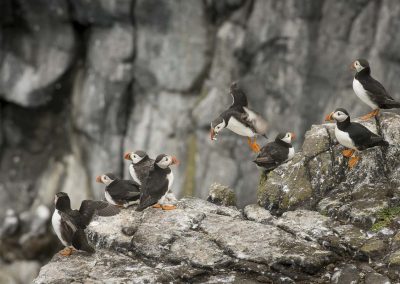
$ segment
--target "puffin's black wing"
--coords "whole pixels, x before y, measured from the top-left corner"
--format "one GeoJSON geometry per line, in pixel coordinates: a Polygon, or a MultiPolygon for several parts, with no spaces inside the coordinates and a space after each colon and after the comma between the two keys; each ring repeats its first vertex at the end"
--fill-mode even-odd
{"type": "Polygon", "coordinates": [[[85,251],[89,253],[94,253],[95,251],[93,247],[88,243],[87,237],[83,229],[79,229],[73,234],[72,241],[72,245],[75,249],[85,251]]]}
{"type": "Polygon", "coordinates": [[[387,92],[386,90],[381,83],[370,76],[369,76],[365,78],[362,77],[358,79],[364,88],[368,93],[371,100],[375,102],[379,107],[385,109],[396,108],[400,107],[400,103],[395,101],[387,92]]]}
{"type": "Polygon", "coordinates": [[[68,243],[72,243],[73,236],[74,234],[78,229],[79,225],[78,226],[79,219],[78,219],[74,216],[68,213],[63,212],[59,212],[61,219],[60,224],[61,228],[60,228],[62,239],[68,243]]]}
{"type": "Polygon", "coordinates": [[[232,97],[233,101],[231,107],[232,108],[239,108],[246,107],[248,106],[248,102],[247,97],[243,90],[240,88],[236,82],[233,82],[230,88],[230,93],[232,97]]]}
{"type": "Polygon", "coordinates": [[[126,180],[121,180],[116,183],[114,181],[110,186],[106,187],[108,192],[114,200],[119,203],[123,203],[127,201],[134,201],[139,199],[140,197],[140,191],[139,187],[134,181],[126,180]]]}
{"type": "Polygon", "coordinates": [[[349,134],[350,137],[353,141],[355,145],[359,150],[363,150],[371,147],[378,146],[388,146],[389,144],[380,136],[370,131],[369,129],[362,125],[358,123],[351,123],[346,129],[346,130],[349,134]]]}
{"type": "Polygon", "coordinates": [[[80,226],[84,229],[90,222],[95,214],[99,215],[100,216],[112,216],[117,214],[121,211],[120,210],[119,208],[104,201],[84,200],[81,204],[79,211],[80,215],[80,226]]]}
{"type": "Polygon", "coordinates": [[[257,157],[254,161],[257,165],[263,167],[267,169],[272,169],[283,162],[288,158],[288,149],[280,145],[275,142],[271,142],[262,147],[257,157]]]}
{"type": "Polygon", "coordinates": [[[168,191],[168,180],[164,171],[157,169],[153,169],[155,170],[151,171],[144,186],[142,188],[142,193],[140,197],[140,201],[139,205],[135,211],[142,211],[148,207],[157,203],[160,198],[168,191]]]}

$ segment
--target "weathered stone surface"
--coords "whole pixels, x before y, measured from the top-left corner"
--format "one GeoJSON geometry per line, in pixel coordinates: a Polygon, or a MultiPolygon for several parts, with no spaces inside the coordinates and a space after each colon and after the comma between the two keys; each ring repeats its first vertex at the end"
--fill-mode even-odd
{"type": "Polygon", "coordinates": [[[212,184],[209,191],[209,195],[207,199],[207,201],[211,201],[210,202],[218,205],[229,206],[236,206],[236,196],[233,190],[230,188],[217,183],[213,183],[215,184],[212,184]]]}
{"type": "Polygon", "coordinates": [[[48,103],[51,99],[55,84],[71,65],[74,57],[76,42],[73,30],[71,24],[67,21],[69,18],[68,5],[66,1],[59,1],[50,5],[41,0],[38,4],[30,1],[20,0],[19,3],[20,7],[19,16],[31,28],[25,32],[19,25],[17,16],[11,17],[9,25],[2,29],[2,34],[7,45],[3,45],[2,51],[0,71],[0,97],[7,101],[15,103],[24,107],[34,107],[48,103]]]}
{"type": "MultiPolygon", "coordinates": [[[[347,165],[347,159],[341,156],[341,152],[344,148],[338,144],[332,133],[332,124],[314,127],[307,133],[302,152],[298,153],[293,160],[262,177],[258,192],[258,201],[260,205],[270,209],[273,213],[280,214],[286,211],[300,208],[309,209],[317,208],[322,214],[337,217],[344,221],[349,221],[365,228],[370,228],[375,222],[379,212],[391,205],[391,196],[397,191],[392,188],[396,180],[398,162],[393,160],[393,155],[399,151],[400,135],[389,139],[391,146],[386,149],[376,147],[360,152],[361,160],[354,169],[349,169],[347,165]]],[[[400,124],[400,119],[398,115],[386,113],[380,118],[378,127],[385,137],[389,125],[400,124]]],[[[376,124],[372,121],[362,123],[374,132],[378,131],[376,124]]]]}
{"type": "Polygon", "coordinates": [[[268,223],[272,223],[275,217],[267,210],[261,207],[257,204],[250,204],[252,205],[247,205],[244,209],[244,216],[248,219],[256,222],[268,224],[268,223]]]}
{"type": "MultiPolygon", "coordinates": [[[[244,271],[248,269],[257,275],[243,273],[246,278],[255,281],[256,277],[264,275],[273,279],[299,277],[304,280],[317,273],[326,265],[334,261],[334,255],[315,242],[310,242],[295,236],[275,226],[245,220],[239,215],[224,213],[220,208],[232,209],[215,205],[198,199],[183,199],[178,202],[178,209],[172,211],[150,208],[141,213],[130,209],[123,210],[119,215],[107,218],[97,217],[89,226],[87,230],[90,239],[97,248],[97,252],[93,256],[78,251],[67,260],[56,255],[50,263],[42,268],[40,274],[34,283],[47,283],[61,281],[97,281],[101,282],[112,281],[124,281],[130,277],[137,277],[136,281],[157,281],[168,274],[172,278],[182,282],[188,274],[194,277],[191,281],[198,281],[213,276],[222,278],[234,271],[230,269],[234,263],[235,270],[244,271]],[[132,236],[128,236],[121,231],[128,225],[135,227],[132,236]],[[177,274],[179,269],[185,269],[185,273],[181,275],[177,274]],[[57,273],[51,273],[57,267],[61,267],[57,273]],[[156,269],[150,273],[151,267],[156,269]],[[207,209],[203,204],[209,204],[207,209]],[[164,274],[159,272],[165,270],[164,274]]],[[[235,276],[226,283],[234,283],[235,276]]]]}
{"type": "Polygon", "coordinates": [[[207,22],[205,8],[202,1],[145,1],[136,1],[135,10],[135,16],[137,27],[137,48],[138,52],[135,64],[138,72],[149,72],[155,77],[157,84],[161,87],[171,91],[187,91],[193,88],[201,78],[210,62],[210,58],[209,54],[211,45],[211,37],[208,32],[210,28],[207,22]]]}

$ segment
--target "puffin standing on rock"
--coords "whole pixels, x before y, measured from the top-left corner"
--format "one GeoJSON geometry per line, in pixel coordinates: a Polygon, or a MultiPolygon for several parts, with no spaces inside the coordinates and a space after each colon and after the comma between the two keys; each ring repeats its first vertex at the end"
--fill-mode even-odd
{"type": "Polygon", "coordinates": [[[370,66],[367,60],[363,59],[358,59],[351,64],[351,68],[356,71],[353,81],[353,89],[357,96],[365,103],[374,110],[360,118],[366,120],[379,114],[380,109],[385,109],[400,108],[400,103],[394,100],[387,92],[380,82],[374,79],[371,75],[371,71],[370,66]]]}
{"type": "Polygon", "coordinates": [[[174,178],[173,173],[170,168],[171,165],[178,165],[179,161],[174,157],[169,155],[163,154],[159,154],[154,163],[154,168],[150,171],[145,183],[142,185],[141,190],[140,203],[136,210],[138,211],[142,211],[148,207],[153,205],[153,207],[157,208],[161,208],[164,210],[171,210],[176,209],[176,206],[164,204],[165,202],[165,197],[168,193],[172,186],[174,178]]]}
{"type": "Polygon", "coordinates": [[[268,171],[270,171],[274,169],[280,165],[292,159],[295,153],[294,148],[291,143],[297,136],[293,133],[287,132],[289,133],[281,133],[276,136],[275,141],[269,143],[262,147],[256,159],[253,161],[257,166],[262,167],[268,171]]]}
{"type": "Polygon", "coordinates": [[[216,140],[216,137],[222,129],[226,128],[239,135],[248,137],[248,143],[250,147],[254,152],[259,153],[260,148],[256,141],[256,137],[259,135],[266,137],[267,127],[267,122],[257,113],[249,109],[246,95],[239,87],[237,83],[235,82],[231,84],[230,93],[233,99],[233,104],[216,119],[212,121],[210,134],[211,140],[216,140]]]}
{"type": "Polygon", "coordinates": [[[336,121],[335,136],[339,143],[344,146],[348,148],[342,152],[343,156],[350,157],[349,164],[350,168],[354,167],[357,163],[361,157],[354,156],[356,151],[360,151],[376,146],[389,146],[389,143],[380,136],[372,132],[364,126],[358,123],[351,122],[349,114],[345,109],[341,108],[337,108],[335,111],[326,116],[325,121],[336,121]]]}
{"type": "Polygon", "coordinates": [[[118,178],[112,173],[108,173],[96,177],[96,182],[106,184],[105,191],[105,198],[110,204],[118,206],[127,208],[134,203],[139,200],[140,196],[140,192],[139,185],[133,181],[129,180],[122,180],[118,178]]]}
{"type": "Polygon", "coordinates": [[[146,152],[139,150],[138,151],[132,152],[128,152],[124,155],[124,159],[129,160],[132,162],[129,166],[129,172],[132,178],[137,184],[142,185],[146,180],[151,169],[153,168],[154,164],[154,160],[149,157],[146,152]]]}
{"type": "Polygon", "coordinates": [[[59,239],[66,248],[59,252],[63,256],[69,256],[76,250],[87,251],[85,252],[94,253],[94,248],[89,244],[84,230],[90,222],[95,213],[100,216],[112,216],[117,214],[121,211],[116,207],[111,205],[106,202],[100,201],[86,200],[82,201],[81,205],[79,210],[71,210],[70,199],[67,193],[60,192],[55,195],[55,209],[52,218],[52,226],[59,239]]]}

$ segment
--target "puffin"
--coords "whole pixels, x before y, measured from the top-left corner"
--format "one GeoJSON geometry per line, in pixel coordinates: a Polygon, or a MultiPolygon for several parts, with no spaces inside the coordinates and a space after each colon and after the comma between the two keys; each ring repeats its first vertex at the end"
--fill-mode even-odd
{"type": "Polygon", "coordinates": [[[122,180],[117,177],[112,173],[107,173],[96,177],[96,182],[106,184],[105,191],[105,197],[108,202],[113,205],[126,208],[138,201],[140,197],[140,190],[139,186],[136,182],[129,180],[122,180]]]}
{"type": "Polygon", "coordinates": [[[259,114],[250,109],[248,106],[247,96],[239,86],[237,82],[233,82],[230,87],[230,94],[233,99],[233,101],[230,107],[219,115],[219,117],[212,121],[211,124],[210,136],[211,140],[217,140],[217,136],[220,131],[226,128],[239,135],[247,137],[248,143],[253,152],[259,153],[260,147],[256,141],[256,137],[260,135],[267,138],[266,134],[268,127],[268,125],[264,118],[259,114]]]}
{"type": "Polygon", "coordinates": [[[138,185],[142,185],[145,181],[151,169],[153,168],[154,164],[154,160],[150,158],[146,152],[145,151],[137,150],[139,151],[125,153],[124,158],[124,159],[129,160],[132,162],[129,166],[129,172],[132,178],[138,185]]]}
{"type": "Polygon", "coordinates": [[[325,121],[336,121],[335,132],[335,136],[339,143],[349,149],[342,150],[342,153],[344,157],[350,158],[349,163],[349,167],[352,168],[356,165],[360,158],[354,154],[358,151],[362,151],[369,148],[376,146],[389,146],[389,143],[380,136],[372,132],[367,128],[359,123],[351,122],[349,113],[345,109],[341,108],[337,108],[337,109],[326,116],[325,121]]]}
{"type": "Polygon", "coordinates": [[[381,83],[373,78],[371,75],[371,69],[368,61],[364,59],[357,59],[351,64],[351,68],[357,72],[354,77],[352,86],[355,93],[362,101],[373,109],[371,112],[361,117],[362,120],[366,120],[376,116],[379,114],[380,109],[385,109],[400,108],[400,102],[395,101],[387,92],[381,83]]]}
{"type": "Polygon", "coordinates": [[[260,152],[256,158],[253,162],[258,166],[263,168],[267,171],[271,171],[280,165],[290,160],[294,157],[295,152],[294,148],[291,143],[297,136],[293,133],[288,132],[286,133],[280,133],[276,136],[275,141],[268,143],[261,148],[260,152]]]}
{"type": "Polygon", "coordinates": [[[61,243],[67,247],[60,251],[61,256],[69,256],[76,250],[84,251],[92,254],[95,250],[88,242],[84,229],[88,226],[94,214],[101,216],[112,216],[118,214],[121,210],[114,206],[102,201],[86,200],[82,201],[79,210],[71,210],[70,198],[66,192],[60,192],[55,195],[54,204],[55,202],[55,209],[52,218],[52,226],[61,243]]]}
{"type": "Polygon", "coordinates": [[[154,167],[150,172],[145,182],[141,188],[141,193],[139,206],[137,207],[136,211],[142,211],[150,206],[163,208],[161,209],[166,210],[171,210],[176,209],[176,206],[164,204],[165,202],[165,198],[168,194],[172,186],[174,178],[173,172],[170,168],[171,165],[179,165],[179,162],[176,157],[164,154],[159,154],[156,158],[154,162],[154,167]]]}

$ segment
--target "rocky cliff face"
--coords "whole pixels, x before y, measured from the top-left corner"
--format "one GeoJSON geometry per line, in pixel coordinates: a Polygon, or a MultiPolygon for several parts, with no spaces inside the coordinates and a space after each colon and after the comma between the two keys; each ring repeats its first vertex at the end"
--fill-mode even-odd
{"type": "Polygon", "coordinates": [[[74,205],[84,198],[100,197],[103,191],[93,183],[96,174],[112,170],[118,174],[128,176],[122,157],[123,150],[146,149],[153,155],[162,152],[174,152],[183,162],[178,172],[174,190],[179,196],[192,195],[205,198],[210,183],[219,182],[236,189],[240,207],[255,201],[259,173],[251,162],[253,158],[244,140],[225,131],[217,142],[210,142],[208,133],[210,120],[231,102],[227,93],[230,82],[239,79],[247,93],[252,106],[270,121],[272,137],[276,131],[289,130],[302,135],[312,124],[321,120],[323,114],[338,106],[347,107],[356,115],[368,110],[355,97],[351,88],[352,76],[347,67],[353,58],[366,57],[371,61],[374,76],[382,82],[394,97],[400,98],[399,39],[398,35],[400,8],[396,0],[370,1],[328,1],[196,0],[156,1],[150,0],[90,1],[72,0],[52,1],[4,0],[0,5],[0,221],[8,208],[14,208],[18,214],[33,216],[40,205],[51,206],[54,193],[61,190],[68,192],[74,205]]]}

